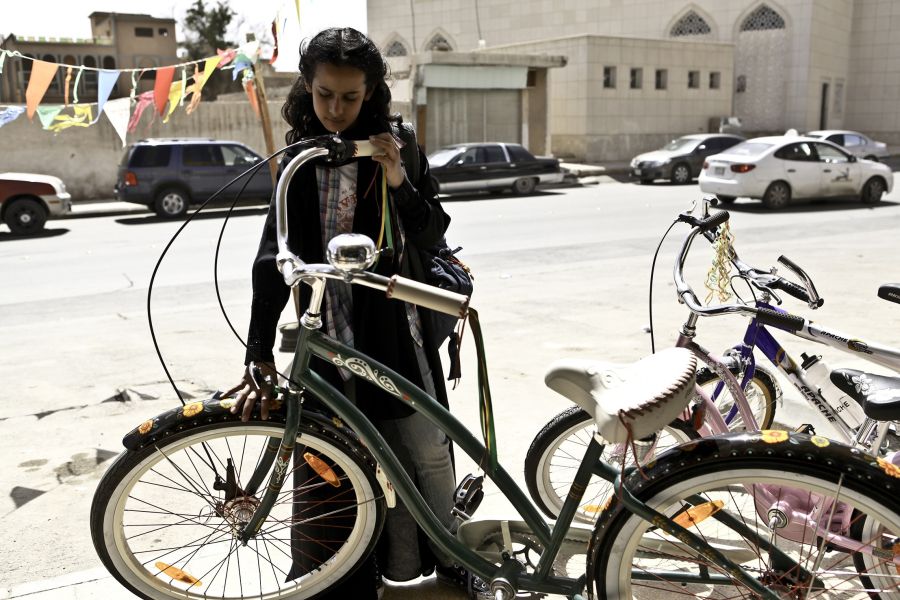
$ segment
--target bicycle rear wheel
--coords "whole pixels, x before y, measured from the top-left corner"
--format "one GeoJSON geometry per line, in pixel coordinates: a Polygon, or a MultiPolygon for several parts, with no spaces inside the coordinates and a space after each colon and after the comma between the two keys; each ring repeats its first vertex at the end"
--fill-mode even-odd
{"type": "MultiPolygon", "coordinates": [[[[576,472],[596,428],[590,415],[578,407],[572,407],[555,416],[535,437],[527,452],[524,465],[526,485],[533,501],[549,518],[556,518],[567,496],[576,472]]],[[[593,524],[611,492],[611,484],[604,479],[594,476],[590,481],[575,516],[577,522],[593,524]]],[[[671,447],[698,437],[696,432],[682,421],[675,421],[659,433],[647,456],[642,459],[642,465],[671,447]]],[[[628,466],[633,465],[633,453],[622,445],[606,445],[600,459],[611,464],[620,464],[627,456],[628,466]]]]}
{"type": "MultiPolygon", "coordinates": [[[[784,598],[864,598],[867,593],[882,599],[900,598],[895,546],[900,529],[900,473],[881,462],[821,437],[770,431],[711,437],[685,444],[646,470],[647,481],[634,474],[627,483],[628,489],[650,507],[676,521],[726,555],[767,588],[784,598]],[[860,578],[855,560],[860,553],[866,556],[868,580],[860,578]]],[[[601,516],[595,529],[589,561],[589,575],[600,599],[655,599],[671,594],[681,597],[725,598],[757,597],[717,564],[625,509],[616,498],[608,511],[601,516]]]]}
{"type": "Polygon", "coordinates": [[[296,599],[313,597],[350,575],[372,551],[384,519],[385,503],[369,457],[347,435],[325,422],[303,419],[293,461],[278,500],[256,536],[243,546],[236,536],[257,505],[263,491],[248,495],[243,492],[268,443],[277,443],[283,435],[283,424],[267,421],[227,421],[193,427],[121,455],[106,472],[96,492],[91,511],[91,531],[96,549],[105,567],[128,589],[145,599],[237,598],[296,599]]]}

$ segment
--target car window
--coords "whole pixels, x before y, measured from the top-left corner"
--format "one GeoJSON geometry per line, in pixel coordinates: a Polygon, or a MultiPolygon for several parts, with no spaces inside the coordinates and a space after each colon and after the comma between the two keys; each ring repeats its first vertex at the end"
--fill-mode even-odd
{"type": "Polygon", "coordinates": [[[736,138],[725,137],[723,138],[715,138],[719,145],[719,152],[733,147],[738,144],[743,140],[736,138]]]}
{"type": "Polygon", "coordinates": [[[801,142],[787,145],[775,152],[774,156],[779,159],[795,161],[815,161],[816,157],[813,149],[810,143],[805,142],[801,142]]]}
{"type": "Polygon", "coordinates": [[[832,163],[842,163],[849,162],[849,158],[848,155],[831,145],[820,143],[813,144],[820,161],[832,163]]]}
{"type": "Polygon", "coordinates": [[[157,145],[143,145],[133,147],[128,164],[130,168],[156,168],[168,166],[170,159],[172,147],[167,145],[155,146],[157,145]]]}
{"type": "Polygon", "coordinates": [[[221,166],[224,164],[222,154],[220,147],[212,144],[200,144],[198,145],[187,145],[183,147],[183,165],[187,167],[216,166],[221,166]]]}
{"type": "Polygon", "coordinates": [[[256,163],[259,159],[256,155],[244,147],[236,145],[222,145],[221,150],[223,161],[226,166],[231,166],[235,165],[242,166],[248,166],[256,163]]]}
{"type": "Polygon", "coordinates": [[[479,162],[483,162],[483,153],[480,148],[476,147],[474,148],[469,148],[460,156],[459,161],[460,163],[465,165],[470,164],[474,164],[479,162]]]}
{"type": "Polygon", "coordinates": [[[434,167],[440,167],[446,165],[456,158],[460,156],[460,152],[459,148],[448,148],[444,149],[438,150],[428,156],[427,159],[430,165],[434,167]]]}
{"type": "Polygon", "coordinates": [[[498,145],[488,145],[481,148],[483,152],[480,162],[491,163],[506,162],[506,156],[502,148],[498,145]]]}
{"type": "Polygon", "coordinates": [[[506,146],[508,152],[511,160],[516,161],[524,161],[533,160],[534,156],[523,147],[519,145],[515,144],[511,144],[506,146]]]}
{"type": "Polygon", "coordinates": [[[728,151],[729,154],[744,156],[756,156],[761,154],[773,146],[771,144],[756,142],[743,142],[732,147],[728,151]]]}
{"type": "Polygon", "coordinates": [[[845,145],[845,136],[842,134],[833,134],[825,138],[831,142],[840,145],[845,145]]]}
{"type": "Polygon", "coordinates": [[[700,140],[693,138],[682,137],[671,141],[663,147],[663,150],[670,151],[678,151],[691,152],[698,145],[700,140]]]}
{"type": "Polygon", "coordinates": [[[844,147],[851,147],[865,145],[864,139],[857,135],[849,134],[844,134],[844,147]]]}

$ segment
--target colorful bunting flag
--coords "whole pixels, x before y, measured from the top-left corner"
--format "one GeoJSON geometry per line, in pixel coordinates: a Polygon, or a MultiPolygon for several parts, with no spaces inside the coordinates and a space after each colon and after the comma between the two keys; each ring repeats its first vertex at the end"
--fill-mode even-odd
{"type": "Polygon", "coordinates": [[[67,67],[65,80],[64,87],[64,104],[67,108],[69,104],[69,94],[70,84],[72,73],[72,66],[67,67]]]}
{"type": "Polygon", "coordinates": [[[57,71],[59,65],[55,63],[51,63],[38,60],[33,60],[32,69],[26,91],[27,116],[29,120],[33,120],[34,113],[38,105],[45,94],[57,71]]]}
{"type": "Polygon", "coordinates": [[[108,70],[104,69],[99,71],[98,92],[98,102],[97,115],[94,119],[91,124],[96,123],[99,119],[104,109],[104,107],[120,75],[120,71],[116,70],[108,70]]]}
{"type": "Polygon", "coordinates": [[[13,121],[25,112],[25,107],[19,106],[8,106],[4,107],[0,107],[0,127],[1,127],[13,121]]]}
{"type": "Polygon", "coordinates": [[[165,110],[167,98],[174,78],[175,68],[173,65],[172,67],[164,67],[157,70],[153,96],[155,107],[160,117],[165,110]]]}
{"type": "Polygon", "coordinates": [[[179,105],[180,101],[183,97],[184,81],[174,82],[171,86],[169,93],[169,109],[163,121],[164,123],[168,123],[170,117],[175,110],[179,105]]]}
{"type": "Polygon", "coordinates": [[[74,126],[81,127],[88,127],[92,122],[92,108],[90,104],[74,105],[72,115],[64,114],[58,114],[49,125],[43,128],[58,133],[63,130],[74,126]]]}
{"type": "MultiPolygon", "coordinates": [[[[127,132],[131,133],[135,131],[143,113],[147,107],[154,103],[155,91],[148,91],[138,95],[137,102],[134,111],[127,125],[127,132]]],[[[151,111],[151,113],[155,119],[156,111],[151,111]]],[[[165,107],[165,100],[163,103],[163,107],[165,107]]]]}
{"type": "Polygon", "coordinates": [[[124,96],[123,98],[115,99],[108,102],[104,111],[109,121],[120,138],[124,149],[126,145],[126,134],[129,123],[129,115],[131,107],[131,99],[124,96]]]}
{"type": "Polygon", "coordinates": [[[43,129],[48,130],[53,121],[62,110],[64,106],[60,105],[45,105],[43,106],[37,106],[36,110],[43,129]]]}
{"type": "Polygon", "coordinates": [[[0,74],[2,74],[4,63],[7,55],[7,51],[5,50],[0,50],[0,74]]]}
{"type": "Polygon", "coordinates": [[[223,67],[229,63],[236,57],[237,53],[237,49],[229,49],[225,50],[217,49],[217,54],[222,58],[219,64],[219,68],[223,67]]]}

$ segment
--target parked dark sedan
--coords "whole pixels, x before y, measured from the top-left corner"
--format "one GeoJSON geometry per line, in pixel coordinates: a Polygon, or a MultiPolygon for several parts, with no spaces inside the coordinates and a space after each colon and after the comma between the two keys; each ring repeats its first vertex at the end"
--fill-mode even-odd
{"type": "Polygon", "coordinates": [[[671,141],[661,149],[636,156],[631,163],[631,175],[645,184],[657,179],[668,179],[677,184],[686,184],[701,173],[705,157],[720,153],[744,140],[742,136],[714,133],[716,134],[698,134],[686,135],[671,141]]]}
{"type": "Polygon", "coordinates": [[[564,179],[558,159],[550,157],[535,157],[519,144],[503,143],[479,143],[447,146],[428,155],[430,169],[441,193],[499,190],[509,189],[519,194],[530,194],[538,184],[559,183],[564,179]]]}

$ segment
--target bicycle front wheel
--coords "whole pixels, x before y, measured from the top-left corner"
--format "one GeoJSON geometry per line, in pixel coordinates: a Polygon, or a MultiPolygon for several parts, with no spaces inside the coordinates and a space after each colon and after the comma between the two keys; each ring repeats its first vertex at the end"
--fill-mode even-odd
{"type": "MultiPolygon", "coordinates": [[[[744,394],[749,408],[757,422],[757,427],[750,430],[758,430],[771,428],[775,418],[776,402],[780,397],[781,391],[774,376],[767,370],[757,365],[753,376],[744,387],[744,394]]],[[[736,408],[733,396],[724,384],[719,395],[713,398],[715,403],[726,422],[730,431],[742,431],[748,429],[740,413],[736,408]]],[[[708,366],[697,370],[697,385],[701,386],[711,398],[721,380],[708,366]]],[[[730,367],[732,374],[740,381],[744,375],[736,368],[730,367]]]]}
{"type": "Polygon", "coordinates": [[[385,503],[368,458],[357,444],[329,423],[303,419],[293,461],[278,500],[256,535],[244,546],[237,535],[258,504],[263,490],[254,494],[243,492],[269,443],[277,445],[284,432],[283,424],[266,421],[229,421],[197,426],[161,439],[138,450],[123,453],[107,471],[96,492],[91,512],[91,531],[96,550],[107,569],[127,588],[144,599],[241,598],[282,599],[310,598],[345,579],[371,553],[383,523],[385,503]]]}
{"type": "MultiPolygon", "coordinates": [[[[557,415],[536,435],[526,454],[524,466],[526,485],[533,501],[550,518],[557,517],[569,492],[577,470],[596,429],[593,419],[587,412],[577,407],[571,407],[557,415]]],[[[577,522],[593,524],[612,491],[612,485],[600,477],[592,476],[574,517],[577,522]]],[[[681,421],[674,421],[658,434],[650,447],[641,447],[647,454],[642,457],[642,465],[672,447],[699,436],[694,430],[681,421]]],[[[632,450],[618,443],[604,446],[601,461],[620,465],[627,459],[627,467],[635,464],[632,450]]]]}
{"type": "MultiPolygon", "coordinates": [[[[766,431],[705,438],[682,446],[645,471],[646,480],[636,473],[627,482],[628,489],[651,508],[685,527],[742,568],[748,575],[782,598],[865,598],[867,594],[884,599],[900,599],[900,580],[895,559],[900,525],[900,470],[821,437],[766,431]],[[864,555],[865,578],[860,576],[858,555],[864,555]]],[[[705,558],[682,542],[630,512],[616,499],[596,525],[589,569],[598,597],[617,600],[625,598],[655,599],[671,593],[680,597],[726,598],[758,597],[715,561],[705,558]]]]}

